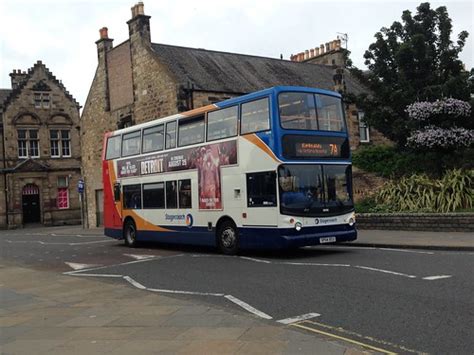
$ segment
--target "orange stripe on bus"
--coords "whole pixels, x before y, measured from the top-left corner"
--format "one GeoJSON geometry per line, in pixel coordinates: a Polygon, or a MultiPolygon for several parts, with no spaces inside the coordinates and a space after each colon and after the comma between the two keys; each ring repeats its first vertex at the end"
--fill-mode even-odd
{"type": "Polygon", "coordinates": [[[180,115],[182,115],[185,117],[190,117],[211,111],[216,110],[218,107],[216,105],[212,104],[206,106],[194,109],[190,111],[180,113],[180,115]]]}
{"type": "Polygon", "coordinates": [[[275,155],[271,149],[259,138],[254,134],[250,134],[252,135],[244,135],[241,137],[246,139],[250,142],[258,147],[266,153],[273,159],[277,162],[280,163],[281,161],[275,155]]]}
{"type": "Polygon", "coordinates": [[[137,229],[138,231],[142,230],[164,232],[174,232],[174,230],[165,228],[158,226],[155,225],[149,222],[140,216],[135,212],[132,210],[127,210],[124,214],[124,218],[129,217],[133,218],[137,229]]]}

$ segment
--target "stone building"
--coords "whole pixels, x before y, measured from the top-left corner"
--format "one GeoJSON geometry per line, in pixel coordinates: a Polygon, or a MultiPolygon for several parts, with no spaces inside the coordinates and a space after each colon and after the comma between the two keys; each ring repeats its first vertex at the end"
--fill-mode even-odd
{"type": "MultiPolygon", "coordinates": [[[[82,154],[83,174],[85,178],[88,225],[92,227],[101,225],[102,203],[101,150],[104,132],[140,123],[206,105],[251,92],[278,85],[295,85],[359,93],[366,90],[345,71],[342,65],[338,66],[344,53],[340,47],[340,42],[332,42],[331,47],[316,55],[313,51],[288,60],[152,43],[150,33],[150,16],[145,15],[143,2],[132,7],[132,18],[127,22],[129,29],[129,39],[114,47],[106,27],[100,29],[100,37],[97,43],[98,65],[82,115],[82,154]],[[317,64],[317,58],[322,55],[329,64],[317,64]]],[[[381,136],[369,131],[363,124],[359,127],[361,114],[354,106],[348,106],[346,112],[352,137],[352,149],[356,149],[363,141],[368,142],[381,136]],[[361,131],[364,139],[359,139],[361,131]]]]}
{"type": "Polygon", "coordinates": [[[0,89],[0,138],[2,142],[0,149],[1,162],[0,169],[0,228],[14,228],[30,223],[48,225],[80,223],[81,219],[79,197],[75,187],[81,175],[80,125],[79,104],[66,89],[62,83],[54,76],[42,62],[38,61],[29,71],[14,70],[11,74],[11,89],[0,89]]]}

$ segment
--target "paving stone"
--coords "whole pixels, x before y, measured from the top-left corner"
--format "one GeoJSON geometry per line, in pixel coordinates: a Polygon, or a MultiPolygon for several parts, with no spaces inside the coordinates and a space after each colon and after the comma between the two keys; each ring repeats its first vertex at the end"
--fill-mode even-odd
{"type": "Polygon", "coordinates": [[[247,331],[247,328],[229,327],[192,327],[178,336],[177,335],[177,339],[185,339],[192,340],[196,339],[205,340],[234,340],[239,339],[240,336],[247,331]]]}

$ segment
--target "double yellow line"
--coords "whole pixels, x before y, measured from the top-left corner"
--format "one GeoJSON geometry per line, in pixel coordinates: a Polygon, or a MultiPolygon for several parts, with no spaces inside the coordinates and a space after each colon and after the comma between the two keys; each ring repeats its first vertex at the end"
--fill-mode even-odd
{"type": "MultiPolygon", "coordinates": [[[[322,324],[307,320],[299,322],[290,324],[292,326],[309,331],[315,333],[323,335],[350,343],[384,354],[388,354],[392,355],[398,353],[377,347],[349,338],[338,335],[321,330],[315,327],[317,326],[340,332],[343,330],[322,324]]],[[[404,347],[400,347],[394,344],[387,344],[393,347],[400,348],[401,351],[405,352],[420,353],[418,352],[404,347]]],[[[376,339],[372,339],[377,342],[384,343],[383,341],[377,341],[376,339]]]]}

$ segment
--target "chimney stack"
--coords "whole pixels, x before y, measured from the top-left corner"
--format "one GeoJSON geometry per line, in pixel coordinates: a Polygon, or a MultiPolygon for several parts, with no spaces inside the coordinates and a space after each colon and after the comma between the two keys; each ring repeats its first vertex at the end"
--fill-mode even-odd
{"type": "Polygon", "coordinates": [[[112,49],[113,47],[113,39],[108,38],[108,28],[106,27],[102,27],[99,31],[100,39],[95,42],[97,46],[98,58],[99,64],[103,60],[105,64],[105,58],[106,52],[112,49]]]}
{"type": "Polygon", "coordinates": [[[22,73],[21,69],[16,69],[18,70],[13,69],[13,72],[9,74],[11,78],[11,83],[12,89],[16,89],[17,88],[25,81],[27,77],[27,74],[24,70],[22,73]]]}
{"type": "Polygon", "coordinates": [[[100,39],[108,39],[108,28],[106,27],[104,27],[99,30],[100,35],[100,39]]]}
{"type": "Polygon", "coordinates": [[[143,2],[139,2],[131,8],[132,17],[127,23],[129,26],[129,34],[132,45],[137,40],[142,40],[145,45],[151,46],[150,23],[149,19],[152,17],[145,15],[144,10],[144,6],[143,2]]]}
{"type": "Polygon", "coordinates": [[[303,52],[298,53],[289,57],[291,61],[299,62],[303,62],[308,60],[314,58],[325,55],[331,52],[332,53],[337,52],[341,50],[341,40],[337,39],[320,45],[319,47],[312,48],[303,52]]]}

